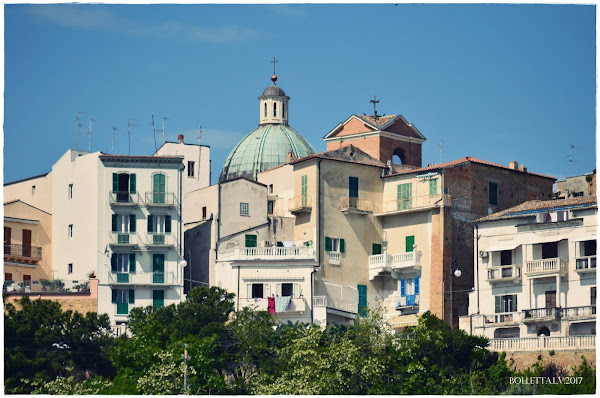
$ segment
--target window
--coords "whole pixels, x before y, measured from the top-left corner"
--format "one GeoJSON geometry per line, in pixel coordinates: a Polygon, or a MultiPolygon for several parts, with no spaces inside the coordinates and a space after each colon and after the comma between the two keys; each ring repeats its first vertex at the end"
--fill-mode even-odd
{"type": "Polygon", "coordinates": [[[542,243],[542,259],[553,258],[557,258],[558,256],[558,242],[549,242],[547,243],[542,243]]]}
{"type": "Polygon", "coordinates": [[[504,250],[500,252],[501,260],[500,264],[503,265],[511,265],[513,264],[512,259],[512,250],[504,250]]]}
{"type": "Polygon", "coordinates": [[[128,314],[128,304],[135,304],[135,293],[133,289],[126,290],[124,289],[112,289],[112,297],[111,302],[117,306],[117,310],[116,313],[125,315],[128,314]]]}
{"type": "Polygon", "coordinates": [[[34,185],[32,185],[32,196],[35,195],[36,186],[34,185]]]}
{"type": "Polygon", "coordinates": [[[166,193],[166,178],[165,174],[161,173],[157,173],[152,175],[152,202],[158,204],[162,204],[166,203],[167,196],[166,193]]]}
{"type": "Polygon", "coordinates": [[[170,215],[148,215],[147,224],[147,232],[153,234],[170,234],[172,230],[172,219],[170,215]]]}
{"type": "Polygon", "coordinates": [[[437,185],[438,179],[431,179],[433,180],[429,180],[429,194],[430,196],[434,196],[437,195],[437,185]]]}
{"type": "Polygon", "coordinates": [[[301,202],[302,207],[306,207],[308,203],[307,196],[307,175],[303,175],[301,178],[301,198],[302,204],[301,202]]]}
{"type": "Polygon", "coordinates": [[[266,285],[258,283],[253,283],[255,284],[251,284],[247,285],[249,286],[250,293],[248,298],[258,298],[269,297],[264,295],[265,291],[264,286],[266,285]]]}
{"type": "Polygon", "coordinates": [[[495,206],[498,204],[498,184],[493,182],[489,182],[489,193],[488,191],[489,199],[489,204],[495,206]]]}
{"type": "Polygon", "coordinates": [[[281,285],[281,289],[280,296],[287,297],[293,297],[294,295],[294,284],[292,283],[282,283],[281,285]]]}
{"type": "Polygon", "coordinates": [[[117,232],[126,234],[130,232],[136,232],[136,216],[133,214],[127,215],[123,215],[113,214],[111,218],[111,228],[112,232],[117,232]]]}
{"type": "Polygon", "coordinates": [[[68,187],[68,199],[72,199],[73,197],[73,184],[69,184],[68,187]]]}
{"type": "Polygon", "coordinates": [[[401,297],[407,297],[406,301],[406,305],[415,305],[417,300],[413,297],[420,294],[420,280],[419,276],[414,278],[406,278],[400,279],[400,293],[401,297]]]}
{"type": "Polygon", "coordinates": [[[372,255],[377,255],[382,254],[382,245],[377,243],[373,243],[372,246],[372,255]]]}
{"type": "Polygon", "coordinates": [[[268,200],[268,206],[267,213],[269,214],[273,214],[274,212],[274,207],[275,201],[270,200],[269,202],[268,200]]]}
{"type": "Polygon", "coordinates": [[[597,242],[596,240],[589,240],[583,242],[583,256],[596,256],[597,242]]]}
{"type": "Polygon", "coordinates": [[[267,103],[264,103],[264,117],[267,117],[267,103]]]}
{"type": "Polygon", "coordinates": [[[5,282],[7,281],[11,281],[13,280],[12,273],[5,273],[5,282]]]}
{"type": "Polygon", "coordinates": [[[513,312],[517,312],[517,294],[513,295],[509,295],[495,296],[495,313],[513,312]]]}
{"type": "Polygon", "coordinates": [[[286,118],[285,117],[285,103],[282,103],[282,113],[281,111],[282,117],[286,118]]]}
{"type": "Polygon", "coordinates": [[[247,234],[245,236],[245,247],[257,247],[257,235],[247,234]]]}
{"type": "Polygon", "coordinates": [[[249,216],[249,203],[240,202],[240,215],[243,216],[249,216]]]}
{"type": "Polygon", "coordinates": [[[527,200],[537,200],[538,198],[538,192],[533,190],[529,190],[529,199],[527,200]]]}
{"type": "Polygon", "coordinates": [[[188,177],[194,177],[195,167],[195,162],[193,161],[188,161],[188,169],[187,171],[188,177]]]}
{"type": "Polygon", "coordinates": [[[135,253],[113,253],[111,257],[111,272],[119,273],[136,272],[136,260],[135,253]]]}
{"type": "Polygon", "coordinates": [[[202,218],[205,219],[207,218],[207,209],[205,205],[203,208],[202,206],[202,218]]]}
{"type": "Polygon", "coordinates": [[[117,202],[131,202],[132,200],[130,193],[136,193],[136,174],[132,173],[131,174],[125,173],[113,173],[113,178],[112,191],[116,194],[116,198],[117,202]]]}
{"type": "Polygon", "coordinates": [[[415,243],[415,237],[413,236],[406,236],[405,241],[406,254],[407,253],[412,252],[414,251],[415,243]]]}
{"type": "Polygon", "coordinates": [[[67,269],[68,274],[72,274],[73,272],[73,265],[74,264],[70,263],[68,265],[68,271],[67,269]]]}
{"type": "Polygon", "coordinates": [[[73,238],[73,224],[69,224],[71,225],[68,225],[68,238],[73,238]]]}
{"type": "Polygon", "coordinates": [[[4,254],[10,254],[11,252],[11,228],[5,226],[4,229],[4,254]]]}
{"type": "Polygon", "coordinates": [[[412,183],[405,183],[403,184],[398,184],[397,189],[397,210],[404,210],[412,208],[412,183]]]}
{"type": "Polygon", "coordinates": [[[325,237],[325,251],[344,253],[345,251],[345,240],[336,238],[325,237]]]}
{"type": "Polygon", "coordinates": [[[277,106],[276,108],[277,103],[275,101],[273,104],[273,117],[277,117],[277,106]]]}
{"type": "Polygon", "coordinates": [[[269,189],[269,193],[271,193],[272,195],[274,186],[273,184],[269,184],[268,189],[269,189]]]}
{"type": "Polygon", "coordinates": [[[157,308],[163,308],[164,306],[164,301],[165,291],[163,290],[153,290],[153,306],[157,308]]]}
{"type": "Polygon", "coordinates": [[[591,287],[590,290],[590,299],[591,305],[596,305],[596,287],[591,287]]]}
{"type": "Polygon", "coordinates": [[[359,179],[356,177],[349,177],[349,195],[347,195],[351,198],[357,198],[359,197],[359,193],[358,189],[359,179]]]}
{"type": "Polygon", "coordinates": [[[357,287],[359,299],[358,302],[358,312],[359,316],[364,317],[367,315],[368,301],[367,291],[367,287],[366,285],[362,285],[358,284],[357,287]]]}
{"type": "Polygon", "coordinates": [[[30,286],[31,284],[31,275],[23,275],[23,283],[26,285],[30,286]]]}
{"type": "Polygon", "coordinates": [[[165,254],[153,254],[152,258],[153,268],[153,283],[165,283],[165,275],[164,266],[165,258],[165,254]]]}
{"type": "Polygon", "coordinates": [[[32,231],[28,229],[23,229],[22,232],[22,255],[25,257],[31,257],[32,255],[32,249],[31,245],[32,241],[32,231]]]}

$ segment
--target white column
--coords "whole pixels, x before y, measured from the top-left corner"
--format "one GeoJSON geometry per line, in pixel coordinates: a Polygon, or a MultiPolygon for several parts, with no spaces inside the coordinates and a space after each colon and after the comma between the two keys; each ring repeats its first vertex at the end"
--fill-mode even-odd
{"type": "Polygon", "coordinates": [[[557,296],[556,301],[556,305],[557,307],[561,307],[560,301],[561,302],[560,298],[561,294],[560,285],[560,272],[556,277],[556,292],[557,296]]]}

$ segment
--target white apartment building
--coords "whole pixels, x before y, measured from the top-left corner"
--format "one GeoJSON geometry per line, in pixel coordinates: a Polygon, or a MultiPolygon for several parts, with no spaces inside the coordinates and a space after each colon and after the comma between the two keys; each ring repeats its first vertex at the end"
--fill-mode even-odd
{"type": "Polygon", "coordinates": [[[183,298],[183,268],[185,264],[182,257],[183,237],[182,222],[183,156],[125,156],[69,150],[52,166],[52,262],[55,279],[86,280],[90,273],[98,277],[98,313],[109,314],[112,325],[126,322],[131,308],[139,306],[162,306],[180,302],[183,298]]]}
{"type": "Polygon", "coordinates": [[[476,221],[475,240],[476,285],[469,298],[469,315],[460,318],[460,328],[472,334],[483,335],[492,339],[492,348],[506,350],[553,349],[594,347],[596,328],[596,286],[597,204],[595,196],[550,201],[529,201],[515,207],[482,218],[476,221]]]}

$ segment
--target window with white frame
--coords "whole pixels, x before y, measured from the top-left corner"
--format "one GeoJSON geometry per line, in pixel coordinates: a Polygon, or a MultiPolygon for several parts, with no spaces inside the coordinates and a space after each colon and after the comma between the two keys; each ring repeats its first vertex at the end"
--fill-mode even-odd
{"type": "Polygon", "coordinates": [[[188,161],[188,169],[187,171],[188,177],[194,177],[195,173],[195,162],[193,161],[188,161]]]}
{"type": "Polygon", "coordinates": [[[69,224],[68,227],[68,237],[69,239],[73,238],[73,224],[69,224]]]}
{"type": "Polygon", "coordinates": [[[240,202],[240,215],[243,216],[249,216],[249,203],[240,202]]]}
{"type": "Polygon", "coordinates": [[[69,184],[68,187],[68,199],[72,199],[73,197],[73,184],[69,184]]]}
{"type": "Polygon", "coordinates": [[[74,264],[70,263],[68,265],[68,274],[72,274],[73,272],[73,265],[74,264]]]}
{"type": "Polygon", "coordinates": [[[172,230],[172,217],[169,215],[148,215],[148,219],[147,230],[148,233],[159,234],[170,234],[172,230]]]}

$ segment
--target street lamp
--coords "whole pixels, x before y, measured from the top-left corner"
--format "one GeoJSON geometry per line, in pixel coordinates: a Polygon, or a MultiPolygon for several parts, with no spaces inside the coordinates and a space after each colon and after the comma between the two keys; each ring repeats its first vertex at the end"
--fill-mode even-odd
{"type": "MultiPolygon", "coordinates": [[[[450,307],[451,305],[450,312],[450,324],[452,330],[453,324],[453,278],[451,273],[450,280],[450,307]]],[[[456,278],[460,278],[462,274],[462,272],[458,267],[454,270],[453,274],[456,278]]]]}

